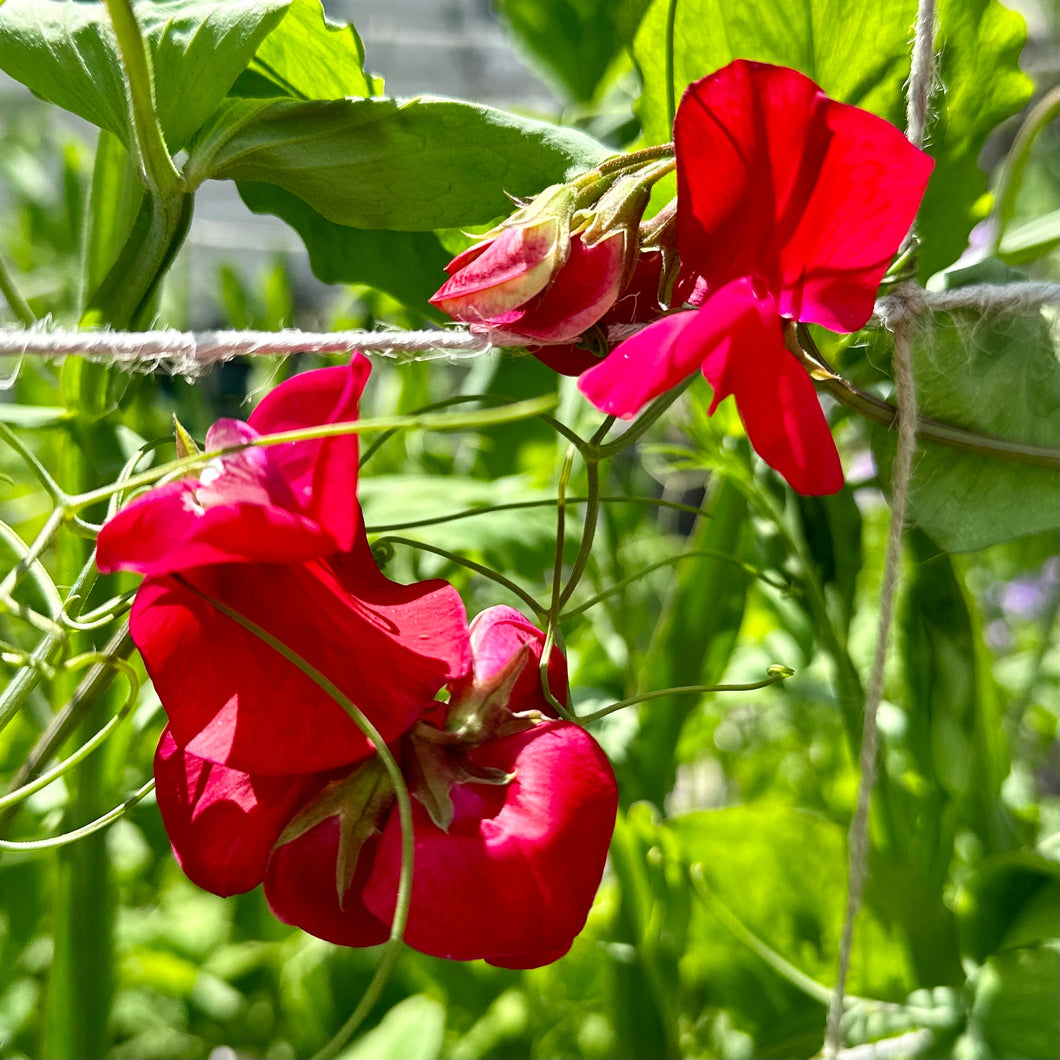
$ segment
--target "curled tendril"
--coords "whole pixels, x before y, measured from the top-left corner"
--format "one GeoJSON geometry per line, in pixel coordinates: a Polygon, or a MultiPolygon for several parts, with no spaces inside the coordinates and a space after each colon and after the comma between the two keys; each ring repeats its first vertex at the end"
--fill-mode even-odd
{"type": "Polygon", "coordinates": [[[371,545],[371,553],[378,567],[382,570],[393,560],[396,554],[396,549],[392,541],[386,538],[382,538],[371,545]]]}

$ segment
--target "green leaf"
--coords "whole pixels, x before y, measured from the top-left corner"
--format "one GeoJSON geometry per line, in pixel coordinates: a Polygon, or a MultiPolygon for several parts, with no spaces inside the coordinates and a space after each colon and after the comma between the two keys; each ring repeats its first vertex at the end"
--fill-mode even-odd
{"type": "Polygon", "coordinates": [[[916,0],[897,0],[889,4],[855,3],[845,0],[794,0],[766,5],[749,5],[741,0],[654,0],[634,39],[633,54],[646,85],[638,109],[648,142],[669,141],[667,35],[668,16],[674,8],[672,90],[677,101],[688,84],[709,74],[738,57],[792,67],[812,78],[831,96],[878,113],[897,124],[903,113],[901,86],[908,73],[910,29],[916,16],[916,0]]]}
{"type": "Polygon", "coordinates": [[[845,488],[836,494],[822,497],[807,497],[796,495],[796,502],[803,533],[810,553],[817,565],[817,575],[823,588],[834,593],[838,604],[839,626],[844,632],[848,629],[853,614],[857,579],[862,566],[862,518],[851,489],[845,488]]]}
{"type": "Polygon", "coordinates": [[[280,25],[262,41],[248,68],[273,83],[286,95],[303,99],[332,99],[376,94],[377,87],[363,69],[364,47],[353,25],[336,25],[327,20],[320,0],[291,0],[290,6],[280,25]]]}
{"type": "MultiPolygon", "coordinates": [[[[709,984],[709,1003],[728,1010],[738,1024],[755,1034],[755,1057],[809,1056],[819,1047],[824,1000],[833,982],[846,892],[846,828],[810,813],[779,804],[757,803],[720,810],[691,813],[668,822],[684,863],[702,867],[701,914],[693,920],[683,971],[690,982],[709,984]],[[796,972],[747,945],[751,935],[796,972]],[[744,937],[733,934],[731,917],[740,924],[744,937]]],[[[882,999],[902,997],[914,984],[894,932],[877,913],[870,892],[857,923],[848,992],[882,999]]]]}
{"type": "Polygon", "coordinates": [[[445,1024],[445,1010],[440,1002],[421,993],[408,998],[391,1008],[376,1027],[360,1037],[339,1055],[339,1060],[428,1060],[441,1055],[445,1024]]]}
{"type": "MultiPolygon", "coordinates": [[[[136,3],[134,10],[153,60],[159,119],[171,152],[181,149],[223,97],[253,55],[260,41],[282,18],[290,0],[161,0],[136,3]]],[[[128,146],[130,133],[129,109],[117,44],[103,5],[55,0],[8,0],[0,13],[0,68],[38,95],[119,136],[128,146]]]]}
{"type": "Polygon", "coordinates": [[[329,221],[292,193],[275,186],[240,181],[236,185],[244,202],[254,213],[275,215],[285,221],[298,233],[306,247],[314,275],[323,282],[369,285],[388,294],[429,319],[441,321],[449,319],[426,302],[445,279],[444,268],[452,256],[443,247],[433,232],[399,232],[354,228],[329,221]]]}
{"type": "Polygon", "coordinates": [[[986,179],[977,162],[987,137],[1001,121],[1018,112],[1030,99],[1034,82],[1019,68],[1019,56],[1027,37],[1023,17],[994,0],[940,0],[935,53],[939,55],[938,75],[943,87],[932,100],[938,116],[930,127],[928,149],[937,161],[920,213],[919,231],[922,241],[919,272],[923,280],[956,260],[964,249],[970,229],[981,217],[975,213],[976,202],[986,193],[986,179]]]}
{"type": "MultiPolygon", "coordinates": [[[[896,0],[887,4],[841,0],[793,0],[767,5],[749,5],[739,0],[654,0],[634,40],[633,53],[646,85],[638,109],[648,143],[670,140],[667,21],[673,5],[673,99],[678,101],[686,85],[741,57],[791,67],[814,79],[829,96],[874,112],[902,129],[905,122],[904,85],[910,69],[910,44],[917,6],[914,0],[896,0]]],[[[943,87],[933,97],[934,122],[930,128],[927,149],[937,160],[921,213],[921,274],[924,279],[957,258],[977,217],[973,209],[987,188],[977,160],[987,136],[1002,120],[1018,111],[1029,100],[1032,84],[1017,64],[1025,33],[1022,17],[993,0],[943,0],[939,6],[936,53],[940,55],[939,78],[943,87]]]]}
{"type": "Polygon", "coordinates": [[[1057,1005],[1057,990],[1060,983],[1060,952],[1054,940],[1038,947],[1010,950],[992,957],[979,972],[970,1023],[991,1048],[994,1056],[1025,1060],[1060,1055],[1060,1022],[1057,1005]]]}
{"type": "MultiPolygon", "coordinates": [[[[920,414],[966,429],[1024,443],[1055,448],[1060,434],[1060,370],[1050,328],[1040,311],[986,315],[974,310],[962,310],[923,322],[914,347],[914,370],[920,414]]],[[[910,516],[943,549],[953,552],[974,550],[1056,526],[1056,500],[1060,479],[1058,471],[975,455],[925,443],[917,451],[909,500],[910,516]]],[[[873,446],[885,485],[888,489],[895,444],[894,433],[880,428],[873,431],[873,446]]],[[[950,277],[954,286],[986,280],[1001,282],[1011,274],[996,262],[988,262],[950,277]]]]}
{"type": "Polygon", "coordinates": [[[495,0],[495,6],[508,23],[520,42],[536,62],[564,94],[574,101],[588,103],[593,100],[597,86],[614,58],[629,41],[623,30],[635,19],[637,6],[643,8],[647,3],[635,0],[495,0]]]}
{"type": "Polygon", "coordinates": [[[189,168],[196,181],[208,177],[274,184],[300,197],[328,220],[353,227],[417,231],[459,227],[485,222],[512,211],[510,196],[529,196],[579,170],[590,168],[608,156],[607,148],[584,134],[487,107],[448,100],[419,98],[410,100],[362,99],[307,102],[252,99],[230,101],[215,117],[193,148],[189,168]]]}

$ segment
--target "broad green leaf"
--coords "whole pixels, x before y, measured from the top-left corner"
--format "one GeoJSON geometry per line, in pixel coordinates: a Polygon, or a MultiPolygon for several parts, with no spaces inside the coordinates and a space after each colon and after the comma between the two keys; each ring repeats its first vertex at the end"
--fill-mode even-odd
{"type": "Polygon", "coordinates": [[[440,1002],[423,994],[407,998],[391,1008],[376,1027],[362,1036],[340,1053],[340,1060],[429,1060],[440,1055],[445,1025],[445,1010],[440,1002]]]}
{"type": "Polygon", "coordinates": [[[440,321],[449,319],[428,304],[427,300],[445,280],[444,267],[452,256],[442,246],[433,232],[400,232],[354,228],[329,221],[292,193],[275,186],[241,181],[237,185],[240,195],[251,210],[259,214],[269,213],[281,218],[298,233],[306,247],[313,272],[322,282],[370,285],[429,318],[440,321]]]}
{"type": "Polygon", "coordinates": [[[374,95],[377,88],[363,70],[364,52],[361,40],[353,26],[333,24],[326,19],[320,0],[291,0],[287,13],[280,24],[260,44],[248,68],[266,78],[278,87],[283,94],[308,100],[374,95]]]}
{"type": "Polygon", "coordinates": [[[832,97],[864,107],[899,125],[904,110],[901,89],[908,72],[910,31],[916,15],[916,0],[899,0],[886,4],[840,0],[779,0],[775,3],[750,5],[739,0],[654,0],[634,38],[633,53],[646,85],[638,108],[647,141],[657,143],[671,139],[668,109],[668,18],[673,11],[673,98],[679,101],[685,86],[740,57],[792,67],[814,79],[832,97]]]}
{"type": "Polygon", "coordinates": [[[895,786],[894,798],[903,801],[907,811],[895,826],[905,831],[895,838],[910,862],[919,866],[934,886],[941,888],[947,877],[956,829],[970,826],[977,834],[986,852],[1008,843],[1007,816],[999,801],[1000,786],[1010,765],[993,683],[980,661],[982,632],[954,557],[941,553],[923,533],[914,530],[907,536],[912,565],[900,612],[901,652],[905,682],[905,742],[923,782],[895,786]]]}
{"type": "MultiPolygon", "coordinates": [[[[824,1001],[833,982],[846,893],[846,828],[808,812],[779,804],[757,803],[720,810],[691,813],[668,822],[684,863],[702,867],[701,913],[694,918],[683,971],[692,982],[708,984],[710,1003],[728,1010],[740,1025],[755,1034],[757,1049],[752,1056],[810,1056],[819,1045],[824,1001]],[[750,949],[749,934],[810,981],[802,985],[784,966],[750,949]],[[732,918],[742,927],[745,937],[734,935],[732,918]]],[[[883,999],[899,999],[915,985],[892,929],[878,913],[870,890],[858,922],[848,987],[851,993],[883,999]]]]}
{"type": "MultiPolygon", "coordinates": [[[[281,19],[290,0],[161,0],[136,3],[134,10],[153,58],[159,119],[171,151],[178,151],[217,105],[253,55],[260,41],[281,19]]],[[[100,3],[73,3],[60,0],[8,0],[0,13],[0,68],[40,96],[129,141],[129,113],[119,52],[104,6],[100,3]]]]}
{"type": "MultiPolygon", "coordinates": [[[[1050,326],[1038,310],[1002,315],[965,310],[936,316],[919,330],[914,350],[914,367],[920,415],[1015,442],[1055,448],[1060,434],[1060,367],[1050,326]]],[[[952,552],[970,551],[1057,526],[1059,474],[1054,470],[979,456],[924,442],[917,452],[909,501],[911,518],[943,548],[952,552]]],[[[874,431],[874,449],[888,489],[895,444],[894,433],[881,428],[874,431]]],[[[997,271],[995,261],[959,274],[960,284],[990,279],[1003,283],[1005,270],[997,271]]]]}
{"type": "Polygon", "coordinates": [[[509,0],[494,0],[494,5],[509,24],[521,44],[563,93],[575,101],[588,103],[593,100],[598,84],[616,54],[627,44],[630,23],[635,27],[639,10],[647,6],[646,0],[509,0]]]}
{"type": "Polygon", "coordinates": [[[510,196],[530,196],[573,172],[592,167],[609,155],[607,149],[584,134],[483,106],[441,99],[416,98],[411,100],[361,99],[309,102],[251,99],[231,101],[218,112],[193,149],[189,167],[196,181],[209,177],[275,184],[298,196],[330,221],[355,227],[409,231],[460,227],[488,221],[511,210],[510,196]]]}
{"type": "MultiPolygon", "coordinates": [[[[768,5],[749,5],[739,0],[654,0],[634,40],[633,53],[646,85],[638,109],[648,143],[670,140],[668,36],[668,17],[673,11],[672,98],[678,102],[685,86],[740,57],[791,67],[814,79],[829,96],[874,112],[902,129],[905,122],[904,87],[910,68],[910,44],[917,6],[914,0],[896,0],[887,4],[841,0],[779,0],[768,5]]],[[[1030,97],[1031,82],[1019,69],[1018,56],[1026,35],[1021,17],[994,0],[946,0],[939,5],[936,46],[942,88],[932,99],[936,119],[930,128],[927,148],[937,161],[921,214],[921,276],[929,276],[958,257],[977,218],[973,209],[987,188],[977,160],[987,136],[1000,121],[1018,111],[1030,97]]]]}

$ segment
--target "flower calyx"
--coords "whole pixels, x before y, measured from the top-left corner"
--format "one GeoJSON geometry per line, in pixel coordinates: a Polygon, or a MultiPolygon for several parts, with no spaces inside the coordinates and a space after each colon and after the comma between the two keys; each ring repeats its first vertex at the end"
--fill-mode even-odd
{"type": "Polygon", "coordinates": [[[508,785],[516,773],[478,764],[471,755],[475,748],[486,742],[529,730],[549,719],[539,710],[513,711],[510,704],[516,683],[532,657],[531,645],[523,644],[499,671],[486,680],[476,680],[451,702],[447,726],[443,730],[421,720],[407,737],[406,770],[410,778],[410,791],[424,806],[435,825],[447,833],[453,817],[452,787],[465,783],[508,785]]]}
{"type": "Polygon", "coordinates": [[[366,842],[374,835],[380,834],[395,798],[393,785],[381,760],[373,756],[344,777],[330,782],[288,823],[274,845],[274,850],[296,840],[330,818],[337,818],[339,831],[338,856],[336,862],[336,884],[339,907],[343,908],[344,898],[352,883],[360,853],[366,842]]]}

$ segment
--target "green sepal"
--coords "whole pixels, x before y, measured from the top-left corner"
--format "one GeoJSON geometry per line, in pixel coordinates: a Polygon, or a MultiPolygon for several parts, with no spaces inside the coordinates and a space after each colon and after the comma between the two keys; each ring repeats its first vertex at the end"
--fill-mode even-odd
{"type": "Polygon", "coordinates": [[[336,884],[340,910],[344,905],[344,897],[352,882],[361,849],[370,837],[380,832],[394,800],[394,788],[379,757],[373,757],[344,778],[331,782],[299,813],[290,821],[275,844],[274,850],[296,840],[327,819],[337,816],[340,828],[338,855],[336,862],[336,884]]]}
{"type": "Polygon", "coordinates": [[[178,459],[182,460],[200,455],[201,451],[194,439],[180,422],[174,412],[173,419],[175,438],[175,446],[178,459]]]}

